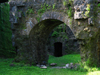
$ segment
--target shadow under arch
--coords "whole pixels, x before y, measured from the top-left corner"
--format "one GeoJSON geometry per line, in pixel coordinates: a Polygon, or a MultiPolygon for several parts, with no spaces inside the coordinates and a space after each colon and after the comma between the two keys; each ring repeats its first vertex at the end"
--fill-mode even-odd
{"type": "Polygon", "coordinates": [[[31,47],[33,53],[31,53],[35,55],[34,59],[35,63],[42,64],[45,62],[47,63],[48,61],[48,52],[46,48],[46,45],[48,37],[51,31],[57,26],[64,23],[64,22],[61,21],[56,19],[48,19],[44,20],[35,25],[31,30],[29,35],[30,39],[30,43],[31,47]]]}

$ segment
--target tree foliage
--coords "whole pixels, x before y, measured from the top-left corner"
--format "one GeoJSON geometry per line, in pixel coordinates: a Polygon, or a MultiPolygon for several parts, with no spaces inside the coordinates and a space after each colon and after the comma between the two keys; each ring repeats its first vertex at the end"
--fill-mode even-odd
{"type": "Polygon", "coordinates": [[[11,38],[12,34],[10,25],[11,25],[9,21],[9,9],[10,9],[8,4],[7,3],[4,3],[0,4],[0,57],[13,57],[13,56],[15,52],[14,51],[14,47],[13,49],[11,38]]]}

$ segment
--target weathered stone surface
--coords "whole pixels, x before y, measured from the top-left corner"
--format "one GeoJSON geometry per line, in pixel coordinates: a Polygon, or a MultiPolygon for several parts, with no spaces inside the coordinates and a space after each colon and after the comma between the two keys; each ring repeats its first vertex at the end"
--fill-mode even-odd
{"type": "Polygon", "coordinates": [[[74,15],[74,19],[86,19],[87,18],[92,16],[90,15],[92,11],[93,12],[94,5],[93,5],[95,1],[96,0],[74,0],[74,7],[75,11],[74,15]]]}
{"type": "Polygon", "coordinates": [[[40,68],[45,69],[47,69],[47,66],[43,65],[41,65],[40,68]]]}
{"type": "MultiPolygon", "coordinates": [[[[35,64],[37,63],[41,65],[43,61],[46,61],[47,63],[48,58],[48,54],[46,46],[47,40],[48,37],[51,31],[57,26],[63,23],[64,23],[69,26],[69,27],[72,31],[75,37],[79,42],[82,62],[83,61],[89,60],[91,65],[95,64],[96,65],[100,65],[99,60],[100,55],[99,46],[99,41],[98,41],[100,38],[99,39],[100,29],[100,20],[99,22],[100,17],[99,13],[95,12],[94,10],[95,0],[74,0],[74,4],[73,1],[69,2],[69,0],[65,0],[69,3],[66,4],[66,6],[62,0],[22,0],[12,0],[9,2],[10,6],[10,19],[12,26],[11,25],[13,32],[14,36],[13,40],[14,39],[16,49],[18,52],[18,56],[16,57],[16,61],[25,61],[26,63],[35,64]],[[50,7],[45,7],[48,6],[50,7]],[[44,7],[41,7],[42,6],[44,7]],[[46,9],[47,8],[49,9],[46,9]]],[[[96,7],[95,11],[96,9],[99,11],[96,7]]]]}
{"type": "Polygon", "coordinates": [[[75,64],[71,63],[70,64],[66,64],[63,68],[64,68],[67,69],[65,68],[73,69],[77,69],[79,66],[79,64],[75,64]]]}
{"type": "Polygon", "coordinates": [[[97,2],[100,2],[100,0],[97,0],[97,2]]]}
{"type": "Polygon", "coordinates": [[[51,63],[50,66],[56,66],[58,64],[54,63],[51,63]]]}

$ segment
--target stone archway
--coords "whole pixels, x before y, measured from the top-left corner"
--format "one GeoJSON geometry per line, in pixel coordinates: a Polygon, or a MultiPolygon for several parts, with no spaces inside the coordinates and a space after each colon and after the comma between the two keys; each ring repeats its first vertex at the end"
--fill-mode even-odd
{"type": "MultiPolygon", "coordinates": [[[[30,41],[31,47],[33,49],[31,49],[34,53],[33,54],[35,55],[34,59],[35,63],[41,64],[45,61],[46,62],[48,62],[48,55],[47,51],[49,50],[46,49],[46,45],[48,37],[51,31],[57,26],[64,23],[70,27],[71,30],[72,28],[70,24],[69,25],[69,20],[71,20],[67,17],[69,16],[67,16],[63,13],[48,11],[50,12],[45,12],[41,17],[41,18],[40,22],[35,25],[31,30],[29,34],[30,41]]],[[[73,30],[72,31],[73,33],[73,30]]]]}
{"type": "MultiPolygon", "coordinates": [[[[35,62],[33,63],[39,62],[37,63],[42,64],[42,61],[47,61],[48,57],[46,50],[45,43],[46,43],[46,39],[51,30],[59,24],[60,24],[64,23],[68,25],[76,37],[79,41],[81,52],[81,57],[82,61],[89,61],[90,65],[98,65],[99,63],[99,58],[98,49],[97,43],[99,43],[99,38],[98,36],[100,28],[99,26],[100,22],[99,21],[100,17],[100,13],[96,13],[93,8],[96,2],[94,1],[96,0],[84,0],[86,1],[80,0],[74,0],[74,2],[70,3],[68,0],[68,3],[72,6],[68,7],[68,5],[64,5],[62,0],[58,1],[59,0],[46,0],[42,1],[32,0],[24,0],[20,1],[16,0],[11,0],[9,3],[11,8],[10,9],[10,17],[11,25],[13,33],[12,39],[14,44],[18,49],[17,48],[18,54],[17,59],[20,61],[24,60],[26,63],[26,61],[31,63],[35,62]],[[46,6],[45,9],[47,10],[40,12],[38,11],[42,9],[41,7],[45,4],[51,5],[51,7],[50,9],[46,9],[46,6]],[[28,11],[29,15],[26,15],[28,11]],[[55,7],[52,5],[55,4],[55,7]],[[92,9],[90,10],[87,9],[92,9]],[[40,14],[37,13],[39,12],[40,14]],[[37,20],[39,19],[39,21],[37,20]],[[97,55],[98,53],[98,57],[97,55]],[[38,16],[38,19],[37,18],[38,16]],[[44,54],[41,54],[42,53],[44,54]]],[[[97,8],[96,8],[97,10],[99,9],[97,8]]]]}
{"type": "Polygon", "coordinates": [[[34,52],[35,56],[35,62],[39,63],[37,64],[42,64],[43,61],[47,61],[46,62],[48,61],[48,56],[46,48],[46,45],[47,39],[49,35],[53,28],[54,28],[58,25],[62,23],[64,23],[60,21],[55,19],[46,19],[48,20],[44,20],[39,23],[33,27],[33,28],[30,33],[30,38],[32,51],[33,49],[35,53],[34,52]]]}
{"type": "Polygon", "coordinates": [[[46,45],[47,39],[51,31],[57,26],[64,23],[68,25],[70,28],[71,30],[72,28],[70,24],[69,25],[69,20],[70,20],[67,15],[66,15],[63,13],[62,13],[51,11],[47,12],[46,12],[41,16],[40,21],[40,22],[33,26],[31,30],[30,31],[29,35],[31,47],[31,49],[34,53],[33,52],[34,58],[33,56],[35,63],[41,64],[45,61],[46,62],[48,62],[48,54],[46,49],[46,45]]]}

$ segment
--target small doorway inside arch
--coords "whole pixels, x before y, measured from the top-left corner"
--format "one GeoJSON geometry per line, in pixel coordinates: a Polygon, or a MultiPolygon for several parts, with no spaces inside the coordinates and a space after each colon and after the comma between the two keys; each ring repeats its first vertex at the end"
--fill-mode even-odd
{"type": "Polygon", "coordinates": [[[62,55],[62,43],[61,42],[58,42],[54,43],[54,56],[57,57],[61,57],[62,55]]]}

